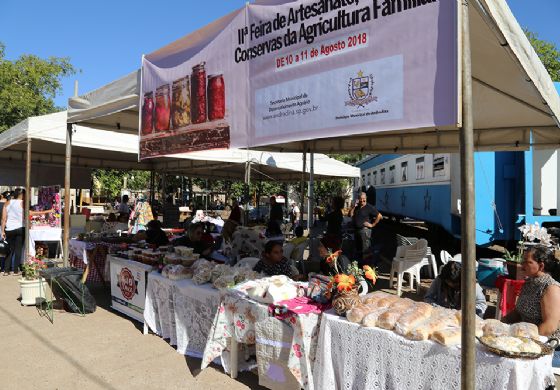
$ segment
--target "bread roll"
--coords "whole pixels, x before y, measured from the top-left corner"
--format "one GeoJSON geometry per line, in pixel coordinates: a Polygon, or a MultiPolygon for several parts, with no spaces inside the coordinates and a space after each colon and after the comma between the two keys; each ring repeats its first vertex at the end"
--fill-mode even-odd
{"type": "Polygon", "coordinates": [[[461,344],[461,328],[449,328],[445,329],[436,331],[432,334],[431,339],[443,345],[452,346],[461,344]]]}
{"type": "Polygon", "coordinates": [[[495,319],[489,319],[484,321],[483,328],[482,328],[484,336],[492,336],[496,337],[501,336],[509,336],[509,326],[495,319]]]}
{"type": "Polygon", "coordinates": [[[395,326],[395,332],[401,335],[406,335],[416,326],[430,318],[433,308],[430,304],[421,302],[415,304],[406,312],[400,317],[395,326]]]}
{"type": "Polygon", "coordinates": [[[414,301],[408,298],[400,299],[400,298],[393,303],[388,307],[393,311],[398,310],[407,310],[416,304],[415,303],[414,301]]]}
{"type": "Polygon", "coordinates": [[[360,305],[354,307],[346,312],[346,316],[349,321],[355,323],[361,323],[363,318],[366,314],[367,309],[365,305],[360,305]]]}
{"type": "Polygon", "coordinates": [[[509,335],[517,337],[524,337],[534,339],[539,339],[539,331],[537,325],[531,323],[523,322],[519,322],[521,323],[512,324],[509,329],[509,335]]]}
{"type": "Polygon", "coordinates": [[[426,340],[436,331],[451,327],[458,327],[459,323],[453,311],[446,309],[435,308],[433,311],[431,316],[424,322],[418,325],[408,332],[405,336],[409,339],[418,341],[422,340],[426,340]]]}
{"type": "Polygon", "coordinates": [[[380,315],[384,313],[389,309],[387,308],[376,308],[376,309],[369,313],[364,317],[362,321],[362,325],[366,327],[373,327],[377,326],[377,323],[380,315]]]}
{"type": "Polygon", "coordinates": [[[390,296],[390,294],[381,291],[377,291],[366,295],[361,299],[363,304],[368,304],[375,305],[383,298],[390,296]]]}
{"type": "Polygon", "coordinates": [[[382,298],[377,302],[377,306],[380,307],[388,307],[390,306],[397,301],[401,300],[400,299],[399,297],[391,295],[388,296],[383,298],[382,298]]]}

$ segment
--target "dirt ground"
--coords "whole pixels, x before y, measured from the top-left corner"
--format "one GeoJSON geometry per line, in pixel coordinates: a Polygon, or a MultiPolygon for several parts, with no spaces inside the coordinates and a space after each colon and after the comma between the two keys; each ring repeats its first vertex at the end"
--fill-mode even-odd
{"type": "Polygon", "coordinates": [[[250,373],[240,373],[238,380],[233,380],[219,367],[210,367],[200,373],[200,360],[186,357],[175,352],[169,344],[158,336],[142,334],[142,325],[107,309],[108,293],[96,291],[96,297],[101,305],[95,313],[83,317],[60,311],[55,311],[53,324],[34,307],[22,307],[18,301],[19,289],[16,276],[0,276],[0,324],[3,336],[0,340],[0,354],[2,362],[0,366],[0,389],[9,390],[42,389],[46,390],[57,389],[206,389],[259,389],[257,375],[250,373]]]}

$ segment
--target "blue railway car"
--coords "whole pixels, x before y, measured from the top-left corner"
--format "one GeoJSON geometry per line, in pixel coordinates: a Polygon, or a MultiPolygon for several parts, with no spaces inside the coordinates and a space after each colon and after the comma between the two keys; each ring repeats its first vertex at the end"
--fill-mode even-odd
{"type": "MultiPolygon", "coordinates": [[[[558,150],[532,150],[513,152],[476,152],[475,157],[476,245],[487,245],[493,242],[506,242],[520,239],[518,228],[522,223],[560,224],[560,217],[556,216],[560,203],[560,189],[558,178],[560,155],[558,150]]],[[[361,170],[361,178],[354,181],[355,194],[362,188],[373,186],[376,190],[376,206],[383,214],[420,220],[442,228],[455,237],[460,238],[460,163],[458,154],[425,154],[421,155],[372,155],[356,164],[361,170]]],[[[560,92],[560,83],[556,83],[556,87],[560,92]]]]}

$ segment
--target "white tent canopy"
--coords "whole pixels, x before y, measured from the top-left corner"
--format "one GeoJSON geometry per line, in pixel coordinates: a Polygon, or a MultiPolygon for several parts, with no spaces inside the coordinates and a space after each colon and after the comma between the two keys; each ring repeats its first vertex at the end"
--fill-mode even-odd
{"type": "MultiPolygon", "coordinates": [[[[560,116],[560,100],[548,74],[504,0],[478,0],[469,2],[472,58],[475,147],[479,150],[522,150],[530,145],[533,129],[533,143],[541,147],[556,147],[560,142],[558,123],[560,116]]],[[[307,149],[325,153],[371,152],[384,153],[457,152],[460,122],[456,129],[443,129],[427,128],[301,141],[295,138],[293,142],[265,147],[283,151],[299,151],[307,149]]],[[[119,128],[136,132],[138,128],[139,79],[137,71],[124,78],[76,99],[69,99],[69,123],[84,122],[90,126],[119,128]],[[125,89],[117,90],[116,85],[126,85],[125,89]]],[[[152,60],[168,58],[169,66],[182,62],[200,50],[218,34],[233,18],[239,10],[147,56],[152,60]]]]}
{"type": "MultiPolygon", "coordinates": [[[[208,151],[138,162],[138,135],[124,132],[111,131],[79,125],[75,127],[72,142],[72,182],[74,186],[78,184],[77,180],[87,176],[87,184],[84,188],[89,188],[89,168],[100,168],[154,170],[207,178],[244,178],[246,162],[250,162],[254,167],[256,177],[284,181],[297,181],[301,179],[302,156],[298,153],[275,153],[240,150],[208,151]]],[[[33,181],[53,175],[57,167],[56,179],[58,184],[63,182],[63,173],[60,167],[64,166],[67,122],[66,111],[37,117],[28,118],[0,135],[1,159],[16,162],[26,161],[26,139],[32,139],[32,161],[36,166],[32,168],[33,181]],[[51,166],[50,173],[41,171],[51,166]]],[[[315,155],[315,174],[320,179],[339,177],[359,177],[359,169],[323,155],[315,155]]],[[[22,172],[18,177],[23,175],[23,163],[22,172]]]]}

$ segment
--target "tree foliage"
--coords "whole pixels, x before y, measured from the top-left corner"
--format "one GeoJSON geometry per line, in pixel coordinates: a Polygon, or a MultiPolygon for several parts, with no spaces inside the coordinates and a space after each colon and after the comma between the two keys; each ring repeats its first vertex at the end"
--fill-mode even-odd
{"type": "Polygon", "coordinates": [[[537,34],[525,29],[525,33],[543,64],[549,73],[553,81],[560,82],[560,52],[554,43],[539,39],[537,34]]]}
{"type": "Polygon", "coordinates": [[[134,191],[143,191],[149,189],[150,183],[150,171],[140,171],[136,170],[130,171],[126,171],[107,169],[98,169],[93,171],[94,186],[95,184],[94,193],[97,196],[102,196],[110,199],[121,195],[121,190],[126,189],[134,191]],[[124,188],[125,178],[127,183],[126,188],[124,188]]]}
{"type": "Polygon", "coordinates": [[[0,42],[0,103],[0,133],[31,116],[37,116],[59,111],[53,99],[62,92],[61,80],[65,77],[75,74],[76,70],[71,64],[69,58],[51,57],[44,59],[29,54],[20,56],[17,60],[12,61],[5,59],[5,45],[0,42]]]}

